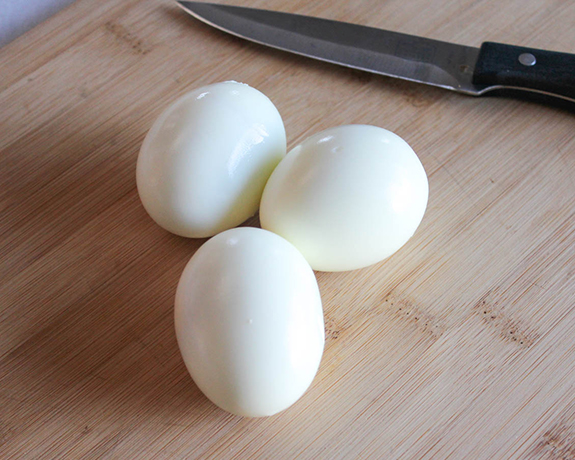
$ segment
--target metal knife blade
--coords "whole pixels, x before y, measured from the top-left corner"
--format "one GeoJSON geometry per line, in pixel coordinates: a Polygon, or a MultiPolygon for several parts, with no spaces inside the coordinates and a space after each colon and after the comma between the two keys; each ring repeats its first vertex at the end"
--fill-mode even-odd
{"type": "Polygon", "coordinates": [[[575,102],[575,55],[487,42],[480,48],[471,47],[353,24],[287,13],[226,5],[183,1],[178,1],[179,6],[196,18],[223,31],[260,44],[340,65],[374,73],[431,85],[471,95],[478,96],[494,89],[510,88],[545,94],[575,102]]]}
{"type": "Polygon", "coordinates": [[[179,1],[179,6],[198,19],[221,30],[258,43],[309,57],[366,71],[428,84],[476,95],[481,89],[472,84],[471,79],[479,49],[369,27],[306,16],[256,9],[206,3],[179,1]]]}

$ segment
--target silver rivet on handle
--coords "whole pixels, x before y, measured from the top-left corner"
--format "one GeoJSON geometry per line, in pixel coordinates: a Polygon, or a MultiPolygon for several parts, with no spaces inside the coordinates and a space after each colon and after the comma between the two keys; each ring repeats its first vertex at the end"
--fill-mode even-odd
{"type": "Polygon", "coordinates": [[[534,55],[530,53],[522,53],[519,57],[518,59],[521,64],[527,66],[532,66],[536,63],[536,59],[534,55]]]}

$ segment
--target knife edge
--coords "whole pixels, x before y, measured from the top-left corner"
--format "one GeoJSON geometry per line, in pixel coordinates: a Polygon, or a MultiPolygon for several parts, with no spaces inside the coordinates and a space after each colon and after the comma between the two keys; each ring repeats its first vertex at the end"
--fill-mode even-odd
{"type": "Polygon", "coordinates": [[[180,7],[195,18],[219,30],[262,45],[350,68],[420,83],[424,83],[472,95],[479,95],[483,88],[472,83],[473,67],[480,49],[358,25],[288,13],[198,2],[176,1],[180,7]],[[438,66],[437,59],[443,64],[438,66]]]}
{"type": "Polygon", "coordinates": [[[575,55],[571,54],[486,42],[479,48],[461,45],[354,24],[288,13],[227,5],[177,0],[178,6],[197,19],[222,31],[259,44],[323,61],[373,73],[430,85],[478,97],[494,90],[515,90],[553,97],[575,103],[575,55]]]}

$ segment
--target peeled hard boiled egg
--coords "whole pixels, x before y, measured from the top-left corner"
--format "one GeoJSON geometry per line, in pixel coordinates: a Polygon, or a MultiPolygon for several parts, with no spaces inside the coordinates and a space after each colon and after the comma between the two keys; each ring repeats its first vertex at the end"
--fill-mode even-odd
{"type": "Polygon", "coordinates": [[[261,226],[285,238],[301,251],[314,270],[341,271],[361,268],[378,262],[394,253],[412,236],[423,218],[428,198],[428,180],[421,162],[408,144],[394,133],[378,127],[363,125],[348,125],[328,129],[308,138],[290,151],[273,172],[265,188],[260,208],[261,226]]]}
{"type": "Polygon", "coordinates": [[[219,407],[234,414],[253,417],[272,415],[287,408],[302,396],[311,383],[318,369],[324,346],[324,322],[319,289],[312,269],[296,248],[281,237],[261,229],[245,227],[224,231],[206,242],[194,255],[185,268],[178,285],[175,303],[175,324],[178,343],[185,363],[193,379],[202,392],[219,407]]]}
{"type": "Polygon", "coordinates": [[[257,212],[264,186],[270,174],[286,152],[286,139],[284,125],[276,107],[265,95],[247,85],[235,82],[224,82],[203,87],[182,96],[164,111],[154,123],[144,140],[137,160],[137,187],[142,202],[149,215],[163,228],[178,235],[189,237],[207,237],[238,225],[257,212]]]}

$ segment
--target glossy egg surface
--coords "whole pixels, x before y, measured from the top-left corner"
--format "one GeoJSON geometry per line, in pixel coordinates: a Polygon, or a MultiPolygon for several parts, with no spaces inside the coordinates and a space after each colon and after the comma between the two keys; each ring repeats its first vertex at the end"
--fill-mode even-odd
{"type": "Polygon", "coordinates": [[[247,85],[234,82],[224,82],[206,86],[185,94],[168,107],[153,124],[140,149],[137,164],[137,188],[145,209],[158,224],[170,232],[187,237],[208,237],[238,225],[257,212],[264,186],[272,171],[285,154],[286,142],[284,125],[277,109],[267,96],[247,85]]]}
{"type": "Polygon", "coordinates": [[[256,228],[242,227],[223,232],[206,242],[194,255],[185,268],[178,285],[175,304],[175,324],[178,343],[185,363],[194,381],[205,395],[219,407],[234,414],[253,417],[272,415],[287,408],[302,396],[311,383],[318,369],[324,346],[324,324],[320,294],[314,273],[304,258],[289,242],[270,232],[256,228]]]}
{"type": "Polygon", "coordinates": [[[284,237],[300,250],[315,271],[343,271],[361,268],[378,262],[394,253],[410,239],[422,220],[428,202],[428,180],[421,162],[410,146],[401,138],[388,130],[368,125],[346,125],[325,130],[306,139],[290,151],[273,172],[264,191],[260,208],[260,219],[262,227],[284,237]]]}

